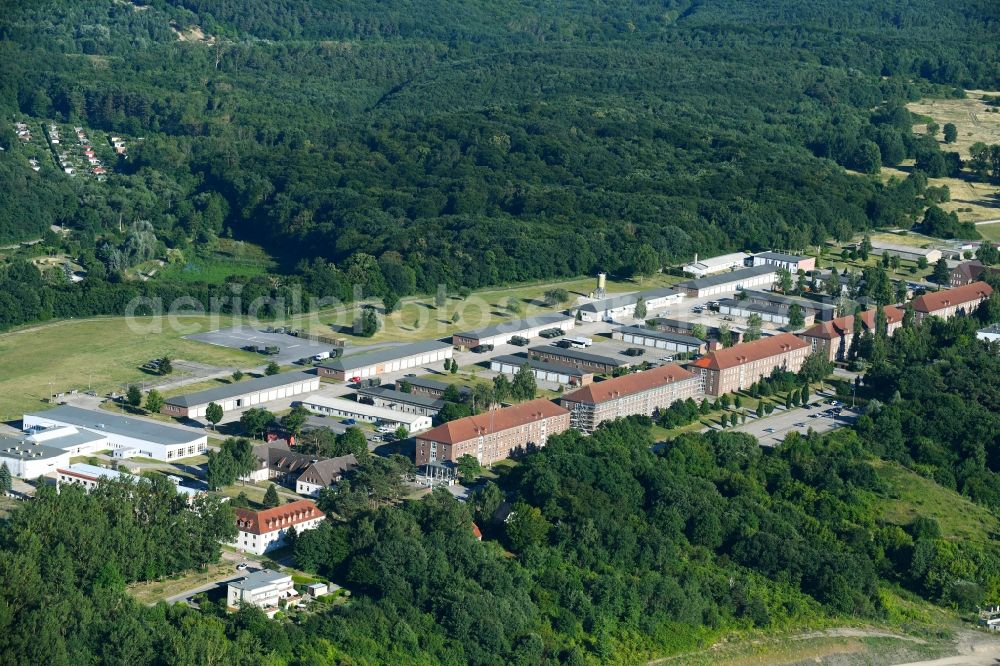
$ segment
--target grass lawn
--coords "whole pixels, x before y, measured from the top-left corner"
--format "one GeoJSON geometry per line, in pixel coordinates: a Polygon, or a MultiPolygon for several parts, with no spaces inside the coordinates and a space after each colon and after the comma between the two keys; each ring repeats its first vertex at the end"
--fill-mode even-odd
{"type": "Polygon", "coordinates": [[[876,461],[875,465],[881,477],[886,481],[890,488],[886,498],[880,504],[882,516],[886,521],[899,525],[906,525],[919,515],[935,518],[938,522],[945,538],[967,541],[989,542],[1000,526],[1000,522],[990,510],[974,503],[955,492],[947,489],[893,462],[876,461]]]}
{"type": "MultiPolygon", "coordinates": [[[[983,238],[989,240],[996,242],[1000,242],[1000,223],[995,224],[977,226],[976,229],[983,238]]],[[[1000,216],[1000,210],[998,210],[996,215],[1000,216]]]]}
{"type": "MultiPolygon", "coordinates": [[[[596,279],[588,278],[476,292],[466,299],[450,297],[441,309],[435,308],[433,297],[405,299],[397,311],[384,318],[382,329],[370,338],[355,337],[340,327],[349,327],[354,315],[331,312],[305,317],[296,324],[308,328],[312,333],[342,336],[359,345],[388,341],[406,342],[445,337],[457,332],[489,326],[516,319],[568,308],[581,296],[586,296],[596,288],[596,279]],[[571,301],[561,306],[548,306],[542,300],[544,292],[554,287],[566,289],[570,294],[571,301]],[[522,310],[517,316],[508,312],[504,308],[511,301],[518,303],[522,310]],[[451,320],[456,313],[460,316],[456,323],[451,320]]],[[[656,288],[677,283],[685,278],[658,274],[642,282],[609,280],[607,286],[609,294],[656,288]]]]}
{"type": "MultiPolygon", "coordinates": [[[[59,321],[0,334],[0,395],[4,396],[0,410],[0,420],[19,419],[23,413],[44,408],[43,399],[51,392],[85,391],[90,387],[100,394],[120,389],[124,383],[147,381],[152,377],[138,368],[148,360],[165,355],[220,366],[247,366],[255,356],[241,351],[185,340],[180,336],[199,330],[212,330],[210,317],[182,317],[184,326],[196,330],[173,331],[166,320],[159,322],[159,331],[131,330],[125,317],[59,321]]],[[[139,320],[139,324],[157,326],[149,320],[139,320]]]]}
{"type": "Polygon", "coordinates": [[[235,566],[230,562],[221,562],[207,566],[204,571],[196,571],[172,577],[159,581],[136,583],[128,586],[127,592],[140,603],[153,604],[188,590],[212,583],[217,580],[236,573],[235,566]]]}
{"type": "Polygon", "coordinates": [[[264,496],[268,487],[273,483],[276,487],[279,497],[283,499],[282,504],[289,500],[298,500],[303,498],[284,487],[271,481],[258,483],[248,483],[245,485],[241,482],[222,488],[215,492],[224,496],[232,498],[237,497],[241,493],[245,493],[250,502],[258,508],[262,508],[264,496]]]}

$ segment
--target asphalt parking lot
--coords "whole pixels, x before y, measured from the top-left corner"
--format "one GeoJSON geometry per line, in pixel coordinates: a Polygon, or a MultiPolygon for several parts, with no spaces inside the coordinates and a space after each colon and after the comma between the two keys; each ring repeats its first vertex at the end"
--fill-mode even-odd
{"type": "Polygon", "coordinates": [[[857,419],[858,414],[845,407],[839,416],[824,414],[832,407],[824,400],[811,402],[820,404],[807,409],[801,407],[786,411],[776,412],[762,419],[749,421],[733,430],[754,435],[762,446],[772,447],[781,443],[789,432],[796,431],[804,435],[811,429],[818,433],[824,433],[852,423],[857,419]]]}
{"type": "MultiPolygon", "coordinates": [[[[271,356],[261,354],[261,363],[265,364],[272,360],[281,365],[286,365],[305,357],[311,357],[322,352],[328,352],[332,349],[331,345],[282,333],[271,333],[246,326],[241,326],[185,336],[186,339],[236,349],[240,349],[248,345],[255,345],[259,347],[276,346],[280,350],[278,354],[271,356]]],[[[344,351],[345,355],[355,354],[388,346],[395,346],[399,343],[382,343],[370,346],[346,347],[344,351]]]]}

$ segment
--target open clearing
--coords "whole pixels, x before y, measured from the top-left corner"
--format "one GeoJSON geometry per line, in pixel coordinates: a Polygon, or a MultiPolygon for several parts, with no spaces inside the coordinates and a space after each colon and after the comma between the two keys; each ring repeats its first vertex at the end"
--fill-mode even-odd
{"type": "MultiPolygon", "coordinates": [[[[954,144],[942,144],[942,150],[957,150],[964,160],[969,157],[969,148],[973,143],[982,142],[989,145],[1000,143],[1000,113],[987,112],[991,108],[982,102],[983,94],[993,96],[1000,93],[982,91],[968,90],[966,99],[926,99],[907,104],[907,109],[916,114],[930,117],[942,127],[947,123],[954,123],[958,131],[958,138],[954,144]]],[[[922,133],[926,131],[926,124],[914,125],[914,131],[922,133]]],[[[942,137],[942,130],[938,130],[938,137],[942,137]]]]}
{"type": "Polygon", "coordinates": [[[139,368],[144,362],[164,355],[224,367],[253,367],[261,364],[260,355],[184,340],[181,335],[196,330],[207,330],[212,324],[211,318],[199,316],[180,319],[188,330],[173,331],[165,320],[155,327],[155,322],[143,319],[138,322],[150,327],[146,330],[132,330],[127,319],[123,317],[60,321],[18,330],[0,336],[0,420],[18,419],[26,412],[44,408],[43,399],[49,394],[91,388],[99,394],[121,389],[122,384],[151,379],[139,368]]]}
{"type": "MultiPolygon", "coordinates": [[[[969,148],[973,143],[1000,144],[1000,113],[989,112],[990,107],[982,102],[983,95],[995,95],[999,93],[969,90],[965,99],[925,99],[907,104],[907,108],[913,113],[932,118],[942,128],[947,123],[954,123],[958,131],[958,139],[952,144],[943,144],[943,130],[939,130],[937,135],[942,151],[957,151],[964,160],[970,157],[969,148]]],[[[954,178],[929,178],[929,184],[935,186],[945,185],[949,187],[951,200],[940,205],[944,210],[957,213],[961,221],[977,221],[1000,217],[1000,186],[954,178]]],[[[913,165],[912,159],[902,163],[899,168],[883,167],[881,175],[884,182],[894,177],[902,179],[908,175],[913,165]]],[[[918,124],[913,127],[914,132],[926,133],[926,124],[918,124]]]]}

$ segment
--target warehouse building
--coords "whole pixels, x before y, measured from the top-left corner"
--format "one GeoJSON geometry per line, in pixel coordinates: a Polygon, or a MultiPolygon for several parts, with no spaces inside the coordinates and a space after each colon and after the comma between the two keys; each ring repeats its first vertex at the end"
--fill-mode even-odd
{"type": "Polygon", "coordinates": [[[318,368],[319,376],[340,380],[355,380],[376,377],[384,374],[430,365],[439,367],[444,360],[452,358],[453,350],[450,344],[436,340],[431,340],[375,350],[365,353],[343,356],[323,362],[318,368]]]}
{"type": "Polygon", "coordinates": [[[710,258],[699,261],[696,253],[693,263],[683,266],[683,272],[699,278],[718,273],[726,272],[745,267],[752,259],[752,255],[742,252],[737,252],[710,258]]]}
{"type": "Polygon", "coordinates": [[[557,383],[563,385],[583,386],[592,382],[594,378],[594,373],[576,368],[542,361],[530,358],[527,354],[518,354],[514,355],[502,355],[492,358],[490,362],[490,369],[495,372],[513,376],[524,366],[528,366],[537,380],[557,383]]]}
{"type": "Polygon", "coordinates": [[[104,436],[107,442],[107,447],[117,452],[143,456],[162,461],[172,461],[205,453],[207,449],[207,436],[189,430],[104,411],[94,411],[66,405],[60,405],[52,409],[23,415],[23,425],[26,430],[33,427],[72,426],[81,431],[104,436]]]}
{"type": "Polygon", "coordinates": [[[448,461],[455,462],[463,455],[471,455],[484,465],[490,465],[532,445],[543,448],[549,436],[563,432],[570,428],[570,414],[566,409],[546,399],[536,399],[512,406],[448,422],[416,437],[415,462],[420,466],[448,461]]]}
{"type": "Polygon", "coordinates": [[[816,269],[816,258],[814,257],[792,255],[775,252],[762,252],[753,257],[753,266],[772,266],[787,270],[794,275],[799,271],[810,271],[816,269]]]}
{"type": "Polygon", "coordinates": [[[783,333],[714,351],[688,364],[688,369],[701,377],[703,392],[714,397],[748,388],[777,369],[790,372],[798,372],[811,350],[810,344],[790,333],[783,333]]]}
{"type": "Polygon", "coordinates": [[[247,381],[235,382],[206,390],[167,398],[164,405],[161,409],[161,413],[176,417],[203,418],[210,403],[216,403],[227,413],[318,390],[320,386],[320,379],[314,372],[290,372],[254,378],[247,381]]]}
{"type": "Polygon", "coordinates": [[[890,256],[896,256],[903,260],[907,260],[916,263],[923,257],[930,265],[936,262],[944,256],[940,250],[933,248],[923,248],[882,242],[872,241],[872,255],[879,256],[886,254],[890,256]]]}
{"type": "Polygon", "coordinates": [[[418,432],[431,428],[432,420],[430,416],[415,414],[357,402],[341,398],[318,396],[311,396],[304,399],[301,404],[307,409],[319,414],[396,427],[404,425],[410,433],[418,432]]]}
{"type": "Polygon", "coordinates": [[[810,324],[816,321],[831,321],[836,315],[836,309],[834,305],[820,302],[816,300],[780,294],[768,291],[750,290],[743,290],[739,296],[737,306],[751,304],[767,306],[777,312],[788,312],[793,304],[797,304],[801,307],[806,323],[810,324]]]}
{"type": "Polygon", "coordinates": [[[684,290],[687,296],[696,298],[732,294],[738,291],[756,288],[771,288],[777,277],[775,266],[756,266],[683,282],[676,285],[679,289],[684,290]]]}
{"type": "Polygon", "coordinates": [[[101,434],[79,429],[73,426],[33,426],[26,429],[27,433],[23,439],[28,442],[47,446],[63,450],[74,456],[88,455],[112,448],[107,437],[101,434]]]}
{"type": "Polygon", "coordinates": [[[673,288],[662,288],[607,298],[591,302],[580,306],[576,309],[580,314],[581,320],[587,322],[593,322],[633,317],[637,303],[642,300],[648,312],[680,303],[684,297],[684,292],[673,288]]]}
{"type": "Polygon", "coordinates": [[[68,451],[32,441],[27,438],[5,438],[0,440],[0,463],[6,464],[12,476],[23,479],[36,479],[41,476],[48,475],[60,467],[69,466],[71,455],[68,451]]]}
{"type": "Polygon", "coordinates": [[[612,338],[629,344],[680,353],[703,353],[707,346],[706,342],[693,336],[640,327],[623,327],[615,329],[612,333],[612,338]]]}
{"type": "Polygon", "coordinates": [[[551,313],[518,320],[513,320],[497,325],[455,334],[452,338],[452,346],[468,349],[481,345],[498,345],[507,344],[512,337],[519,336],[530,340],[538,336],[540,332],[552,328],[558,328],[564,331],[572,330],[575,325],[575,317],[562,313],[551,313]]]}
{"type": "Polygon", "coordinates": [[[405,392],[394,389],[391,385],[364,388],[357,391],[359,396],[372,401],[373,405],[404,412],[434,417],[444,407],[446,403],[443,399],[431,397],[411,392],[405,392]]]}
{"type": "MultiPolygon", "coordinates": [[[[676,333],[694,337],[695,327],[700,325],[704,330],[704,334],[710,339],[718,340],[721,333],[719,328],[708,323],[703,323],[665,318],[655,318],[646,323],[657,331],[669,333],[676,333]]],[[[733,338],[733,343],[740,343],[741,333],[736,329],[730,329],[730,333],[733,338]]]]}
{"type": "Polygon", "coordinates": [[[674,364],[664,366],[595,383],[563,396],[559,401],[570,413],[571,426],[587,433],[593,432],[602,422],[632,415],[642,415],[653,416],[658,410],[666,408],[675,401],[700,396],[701,379],[695,374],[674,364]]]}
{"type": "Polygon", "coordinates": [[[634,357],[614,357],[574,348],[567,348],[556,346],[537,346],[529,349],[530,356],[544,362],[575,368],[596,374],[612,374],[616,369],[629,367],[635,363],[634,357]]]}
{"type": "MultiPolygon", "coordinates": [[[[404,385],[408,385],[411,392],[415,395],[421,395],[436,398],[443,398],[449,386],[453,385],[446,382],[425,378],[407,376],[396,380],[395,385],[397,390],[402,392],[404,385]]],[[[465,395],[471,392],[468,386],[461,385],[455,385],[460,395],[465,395]]]]}

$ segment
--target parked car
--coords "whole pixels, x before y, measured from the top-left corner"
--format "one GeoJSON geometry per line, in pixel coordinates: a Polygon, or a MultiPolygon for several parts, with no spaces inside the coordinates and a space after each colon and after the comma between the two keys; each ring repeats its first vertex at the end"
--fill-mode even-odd
{"type": "Polygon", "coordinates": [[[472,348],[471,351],[475,353],[483,353],[493,351],[495,345],[489,344],[481,344],[472,348]]]}
{"type": "Polygon", "coordinates": [[[767,427],[769,428],[765,428],[763,432],[770,434],[773,434],[775,431],[776,430],[772,427],[767,427]]]}
{"type": "Polygon", "coordinates": [[[509,343],[518,346],[525,346],[529,344],[529,340],[527,338],[520,336],[514,336],[508,340],[509,343]]]}
{"type": "Polygon", "coordinates": [[[352,418],[342,419],[341,423],[345,425],[351,426],[356,425],[356,420],[352,418]]]}
{"type": "Polygon", "coordinates": [[[646,350],[642,348],[631,347],[622,352],[626,355],[632,357],[642,356],[646,350]]]}
{"type": "Polygon", "coordinates": [[[242,571],[247,569],[248,565],[245,563],[239,563],[236,568],[237,570],[242,571]]]}
{"type": "Polygon", "coordinates": [[[795,428],[796,427],[804,427],[806,424],[803,422],[798,422],[793,424],[795,428]]]}

